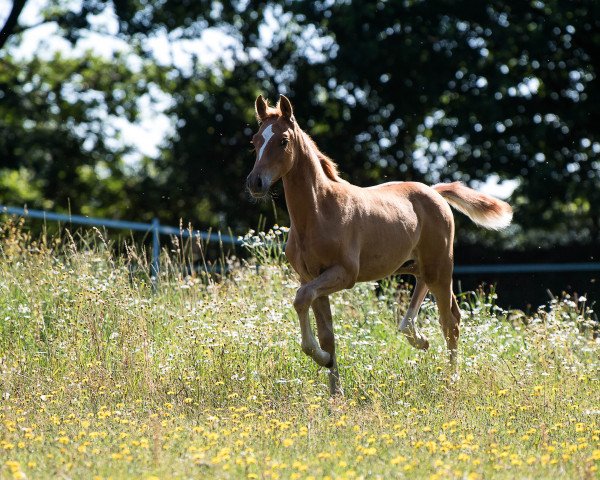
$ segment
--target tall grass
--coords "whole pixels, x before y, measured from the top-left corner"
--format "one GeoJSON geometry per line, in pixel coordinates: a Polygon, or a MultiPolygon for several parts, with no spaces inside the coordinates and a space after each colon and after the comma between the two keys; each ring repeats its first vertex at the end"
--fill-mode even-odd
{"type": "Polygon", "coordinates": [[[332,296],[341,376],[345,394],[342,398],[329,399],[326,373],[301,353],[296,317],[291,304],[298,282],[278,249],[254,240],[252,261],[243,263],[223,257],[220,277],[195,274],[185,251],[163,252],[161,279],[154,294],[143,253],[130,246],[119,258],[99,233],[77,238],[31,239],[19,224],[5,223],[0,234],[0,478],[413,478],[597,478],[600,459],[600,342],[594,336],[593,314],[583,299],[557,299],[531,316],[511,315],[495,305],[495,293],[481,291],[462,295],[461,376],[455,383],[448,380],[445,351],[434,303],[426,299],[420,320],[432,344],[429,352],[414,351],[396,332],[396,314],[405,310],[408,292],[391,280],[380,285],[364,284],[332,296]]]}

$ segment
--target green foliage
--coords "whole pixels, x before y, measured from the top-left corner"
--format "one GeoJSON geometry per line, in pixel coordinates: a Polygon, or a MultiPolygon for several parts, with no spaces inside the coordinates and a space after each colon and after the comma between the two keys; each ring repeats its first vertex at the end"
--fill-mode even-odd
{"type": "Polygon", "coordinates": [[[89,53],[77,58],[67,58],[57,54],[49,60],[37,58],[27,62],[5,55],[0,60],[0,154],[2,158],[0,173],[0,197],[3,203],[16,204],[27,202],[29,206],[65,210],[71,202],[80,211],[115,217],[127,216],[136,181],[126,167],[124,157],[130,151],[128,146],[115,146],[114,140],[118,133],[106,130],[105,125],[106,118],[117,116],[135,119],[138,114],[138,97],[147,92],[148,80],[127,67],[125,59],[116,56],[109,62],[89,53]]]}
{"type": "MultiPolygon", "coordinates": [[[[482,2],[466,1],[402,2],[319,2],[294,4],[297,13],[335,39],[337,47],[325,64],[302,70],[293,88],[298,98],[310,98],[320,106],[310,114],[329,126],[336,135],[326,135],[321,143],[360,184],[383,179],[451,180],[480,181],[495,172],[500,178],[518,180],[520,185],[512,200],[516,207],[516,221],[527,229],[534,228],[547,232],[560,229],[560,241],[597,241],[600,237],[600,216],[568,207],[587,201],[600,205],[600,140],[596,126],[598,122],[596,107],[600,93],[598,78],[599,12],[598,2],[482,2]],[[331,103],[342,103],[345,113],[331,107],[331,103]],[[444,141],[452,142],[451,152],[444,148],[444,141]],[[413,154],[417,150],[423,156],[417,159],[413,154]]],[[[540,234],[530,240],[543,243],[540,234]]]]}
{"type": "MultiPolygon", "coordinates": [[[[480,1],[302,2],[274,1],[259,6],[245,2],[116,1],[81,0],[81,9],[61,0],[49,0],[43,12],[45,22],[55,22],[63,36],[75,45],[90,32],[100,30],[93,16],[114,11],[120,28],[115,37],[126,41],[143,65],[137,70],[123,57],[103,61],[89,53],[78,59],[15,61],[6,49],[0,59],[0,156],[11,172],[24,168],[34,175],[36,203],[65,209],[67,203],[94,213],[145,219],[158,215],[166,223],[191,220],[198,227],[232,227],[239,232],[256,223],[260,215],[272,215],[271,206],[248,203],[243,183],[253,161],[248,142],[255,125],[251,103],[259,92],[274,100],[280,92],[291,96],[299,122],[338,163],[348,179],[362,185],[392,180],[483,182],[491,175],[519,182],[511,201],[515,208],[517,225],[504,238],[505,244],[594,243],[600,239],[600,194],[600,139],[598,133],[600,14],[598,2],[480,1]],[[175,127],[156,158],[145,158],[134,172],[124,166],[128,148],[114,145],[115,133],[102,128],[103,115],[114,115],[136,121],[139,98],[153,86],[173,100],[166,112],[175,127]],[[217,29],[234,39],[222,62],[210,66],[197,54],[190,54],[190,67],[159,63],[148,43],[158,35],[167,35],[170,42],[198,39],[208,29],[217,29]]],[[[458,217],[460,240],[499,242],[458,217]]],[[[5,202],[21,203],[33,196],[21,196],[19,189],[4,187],[0,194],[5,202]]],[[[275,190],[280,224],[285,217],[283,198],[275,190]]],[[[16,175],[5,169],[0,175],[16,175]]]]}

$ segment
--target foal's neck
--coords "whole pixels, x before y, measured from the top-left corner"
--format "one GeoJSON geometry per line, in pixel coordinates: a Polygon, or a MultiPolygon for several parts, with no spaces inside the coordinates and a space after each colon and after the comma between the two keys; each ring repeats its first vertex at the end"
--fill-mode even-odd
{"type": "Polygon", "coordinates": [[[315,218],[320,210],[320,202],[329,190],[332,180],[328,178],[324,171],[316,152],[311,146],[305,133],[297,127],[299,140],[295,148],[294,166],[283,178],[284,191],[289,214],[293,226],[301,232],[305,230],[315,218]]]}

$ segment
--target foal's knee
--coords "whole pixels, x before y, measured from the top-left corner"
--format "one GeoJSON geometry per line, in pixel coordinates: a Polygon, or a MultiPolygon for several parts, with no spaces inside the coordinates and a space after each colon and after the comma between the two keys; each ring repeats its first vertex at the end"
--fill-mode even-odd
{"type": "Polygon", "coordinates": [[[305,310],[309,308],[311,304],[314,299],[314,291],[309,287],[303,286],[298,289],[293,304],[294,307],[297,312],[305,310]]]}

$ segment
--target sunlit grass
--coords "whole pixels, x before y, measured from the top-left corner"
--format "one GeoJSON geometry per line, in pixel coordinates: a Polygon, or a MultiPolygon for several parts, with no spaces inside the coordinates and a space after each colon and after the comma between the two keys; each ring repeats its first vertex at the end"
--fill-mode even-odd
{"type": "MultiPolygon", "coordinates": [[[[260,267],[234,265],[224,281],[166,273],[154,295],[147,276],[134,268],[135,251],[126,260],[113,257],[101,239],[90,242],[57,241],[33,242],[11,223],[3,227],[0,252],[0,478],[258,478],[597,478],[600,461],[600,342],[594,338],[589,309],[578,299],[562,299],[528,317],[510,317],[494,305],[493,295],[480,293],[462,296],[461,375],[456,383],[449,382],[444,348],[433,302],[426,302],[420,319],[432,345],[428,352],[416,352],[395,331],[393,281],[377,289],[366,283],[332,297],[344,398],[329,399],[326,373],[301,353],[296,319],[291,303],[298,282],[287,265],[270,264],[264,256],[260,267]]],[[[404,310],[407,296],[404,291],[399,309],[404,310]]]]}

